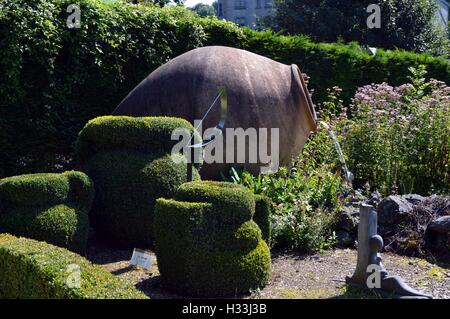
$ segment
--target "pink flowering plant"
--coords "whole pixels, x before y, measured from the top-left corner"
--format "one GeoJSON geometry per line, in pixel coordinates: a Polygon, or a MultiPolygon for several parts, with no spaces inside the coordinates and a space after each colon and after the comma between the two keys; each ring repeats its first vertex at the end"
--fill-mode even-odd
{"type": "MultiPolygon", "coordinates": [[[[329,91],[330,95],[329,101],[323,104],[320,116],[331,125],[338,134],[349,168],[354,173],[356,185],[378,190],[385,195],[395,193],[419,193],[424,195],[434,193],[448,193],[450,186],[450,88],[444,83],[433,79],[425,81],[426,69],[422,66],[416,69],[411,67],[410,83],[395,87],[385,83],[368,85],[358,89],[348,110],[339,99],[339,88],[334,88],[329,91]]],[[[335,156],[330,148],[333,143],[327,142],[329,146],[320,148],[323,152],[322,159],[325,163],[335,156]]],[[[313,139],[317,139],[322,133],[318,133],[313,139]]]]}
{"type": "MultiPolygon", "coordinates": [[[[319,119],[329,125],[335,133],[342,147],[347,165],[355,178],[353,186],[367,192],[377,190],[384,195],[395,193],[418,193],[424,195],[434,193],[448,193],[450,186],[450,88],[445,83],[434,80],[425,81],[426,70],[422,67],[410,70],[409,83],[396,87],[385,83],[368,85],[358,89],[348,108],[340,97],[342,90],[338,87],[328,88],[328,100],[319,107],[319,119]]],[[[281,168],[276,174],[254,176],[247,172],[238,172],[233,170],[231,181],[245,185],[255,193],[265,195],[271,198],[274,204],[274,209],[271,215],[272,229],[272,242],[275,246],[308,251],[315,251],[329,248],[335,243],[336,239],[331,227],[345,202],[353,195],[342,173],[342,166],[334,144],[327,130],[320,124],[319,128],[307,142],[302,152],[289,168],[281,168]]]]}

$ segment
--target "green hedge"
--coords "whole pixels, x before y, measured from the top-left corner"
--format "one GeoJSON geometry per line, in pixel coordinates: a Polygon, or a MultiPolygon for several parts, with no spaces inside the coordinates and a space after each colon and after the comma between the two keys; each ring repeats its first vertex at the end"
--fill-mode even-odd
{"type": "Polygon", "coordinates": [[[88,176],[81,172],[70,171],[61,174],[51,173],[23,175],[0,179],[0,233],[5,232],[20,236],[41,240],[79,252],[84,253],[88,237],[89,225],[88,214],[90,210],[94,196],[94,187],[88,176]]]}
{"type": "MultiPolygon", "coordinates": [[[[135,152],[158,155],[172,151],[170,150],[180,141],[171,139],[172,134],[176,129],[186,130],[187,134],[192,134],[193,128],[191,124],[185,120],[171,117],[145,117],[109,116],[102,116],[89,121],[79,134],[76,146],[76,151],[78,155],[78,159],[83,162],[89,159],[97,153],[116,150],[135,152]]],[[[201,162],[202,158],[200,152],[198,152],[197,162],[201,162]]],[[[200,139],[200,135],[196,132],[196,140],[200,139]]]]}
{"type": "Polygon", "coordinates": [[[236,190],[242,190],[242,186],[234,183],[211,181],[203,181],[199,183],[184,184],[179,187],[177,193],[177,199],[181,201],[195,202],[196,201],[206,201],[213,203],[223,211],[227,213],[226,217],[227,221],[234,220],[238,223],[252,218],[259,227],[262,233],[262,237],[270,247],[271,229],[270,215],[272,211],[272,204],[270,198],[262,195],[255,195],[250,198],[247,192],[236,192],[236,190]],[[205,188],[205,185],[212,186],[209,188],[205,188]]]}
{"type": "Polygon", "coordinates": [[[272,204],[271,199],[267,197],[262,195],[255,195],[255,213],[253,219],[260,228],[262,233],[262,237],[270,247],[271,241],[271,230],[272,226],[270,220],[270,216],[272,212],[272,204]]]}
{"type": "Polygon", "coordinates": [[[428,76],[445,82],[450,83],[450,61],[443,57],[438,58],[425,54],[417,54],[409,51],[397,50],[393,51],[379,49],[374,57],[356,43],[347,44],[341,43],[315,43],[303,36],[281,36],[269,31],[261,32],[246,30],[249,50],[287,64],[293,63],[298,65],[302,71],[310,76],[309,88],[314,90],[313,101],[317,104],[327,99],[327,88],[338,86],[343,89],[342,96],[345,102],[349,103],[358,87],[373,83],[387,82],[392,85],[399,85],[407,83],[408,68],[414,66],[425,65],[428,71],[428,76]]]}
{"type": "Polygon", "coordinates": [[[281,36],[268,32],[258,32],[239,27],[233,23],[207,18],[198,18],[184,8],[168,7],[163,8],[128,4],[119,1],[83,0],[77,1],[82,11],[81,29],[70,29],[65,25],[69,14],[65,11],[72,0],[0,0],[0,97],[0,142],[2,149],[0,156],[0,177],[42,170],[58,170],[71,167],[74,153],[74,141],[77,133],[89,119],[102,115],[110,114],[131,89],[152,71],[172,58],[195,47],[210,45],[226,45],[250,50],[287,64],[295,63],[311,77],[310,86],[315,92],[313,99],[316,103],[325,100],[326,88],[338,85],[344,89],[344,97],[348,101],[358,86],[385,81],[395,85],[406,82],[408,66],[426,65],[430,76],[445,81],[449,80],[449,60],[400,51],[381,51],[373,57],[355,45],[314,43],[301,36],[281,36]]]}
{"type": "Polygon", "coordinates": [[[0,298],[29,299],[129,299],[142,299],[147,297],[131,285],[114,276],[100,267],[94,265],[82,257],[63,248],[57,247],[47,243],[24,238],[19,238],[6,234],[0,234],[0,298]],[[76,269],[74,265],[80,268],[80,284],[79,288],[75,285],[77,276],[74,272],[76,269]]]}
{"type": "MultiPolygon", "coordinates": [[[[153,240],[153,213],[154,203],[157,198],[164,196],[172,196],[178,186],[185,182],[187,176],[185,158],[180,154],[176,156],[177,164],[171,157],[172,146],[179,141],[171,141],[172,131],[177,128],[184,128],[192,133],[193,127],[186,121],[181,119],[162,117],[142,117],[142,118],[107,116],[89,121],[84,129],[80,132],[76,147],[83,170],[91,177],[95,185],[96,195],[90,217],[91,223],[101,239],[126,247],[151,247],[153,240]]],[[[199,174],[194,167],[194,179],[199,179],[199,174]]]]}
{"type": "Polygon", "coordinates": [[[231,296],[262,287],[267,283],[270,273],[270,250],[261,236],[261,231],[256,223],[251,219],[255,210],[255,203],[253,194],[247,189],[236,185],[230,186],[224,183],[198,181],[184,184],[179,188],[175,195],[175,199],[158,199],[155,208],[155,245],[159,269],[165,286],[180,293],[192,296],[231,296]]]}

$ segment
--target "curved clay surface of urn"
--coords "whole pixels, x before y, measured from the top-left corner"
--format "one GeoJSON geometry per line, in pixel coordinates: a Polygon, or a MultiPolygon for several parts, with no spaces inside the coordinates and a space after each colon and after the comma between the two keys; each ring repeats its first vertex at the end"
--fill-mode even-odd
{"type": "MultiPolygon", "coordinates": [[[[241,166],[254,173],[262,172],[261,167],[289,165],[293,157],[298,155],[311,132],[317,129],[317,117],[305,82],[297,65],[286,65],[247,51],[228,47],[212,46],[195,49],[179,56],[159,67],[130,92],[114,111],[112,115],[147,116],[172,116],[184,118],[191,122],[202,119],[218,92],[218,87],[225,87],[228,101],[225,125],[222,135],[205,148],[205,163],[201,169],[202,178],[220,179],[220,172],[227,174],[230,166],[241,166]],[[234,161],[226,158],[226,153],[230,153],[230,148],[226,148],[227,142],[233,140],[228,130],[240,128],[249,133],[248,129],[253,128],[257,131],[258,143],[247,138],[245,144],[246,150],[244,163],[238,163],[238,153],[243,151],[243,144],[234,143],[234,161]],[[267,156],[258,156],[255,164],[255,153],[265,154],[260,150],[266,139],[268,149],[265,155],[270,155],[271,159],[267,161],[267,156]],[[218,163],[217,148],[220,142],[223,146],[223,163],[218,163]],[[277,140],[273,129],[279,129],[279,139],[277,140]],[[268,130],[268,135],[262,134],[260,128],[268,130]],[[278,143],[278,151],[273,143],[278,143]],[[215,163],[205,164],[215,159],[215,163]]],[[[215,127],[221,118],[221,108],[216,104],[204,121],[202,127],[203,133],[208,128],[215,127]]]]}

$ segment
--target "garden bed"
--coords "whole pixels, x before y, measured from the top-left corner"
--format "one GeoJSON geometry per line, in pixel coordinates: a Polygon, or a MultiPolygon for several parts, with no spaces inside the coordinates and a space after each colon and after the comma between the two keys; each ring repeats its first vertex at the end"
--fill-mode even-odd
{"type": "MultiPolygon", "coordinates": [[[[356,250],[346,249],[337,249],[319,253],[305,255],[292,253],[272,252],[272,275],[269,283],[265,288],[258,291],[254,291],[249,295],[235,296],[239,298],[299,299],[358,298],[378,298],[374,295],[369,295],[356,290],[347,288],[345,281],[345,277],[352,274],[356,264],[356,250]]],[[[183,298],[165,290],[161,282],[155,256],[151,271],[130,267],[128,262],[131,257],[132,251],[115,249],[92,241],[88,249],[88,258],[95,264],[99,264],[113,274],[127,280],[152,299],[183,298]]],[[[410,286],[426,293],[432,294],[434,298],[441,298],[450,299],[450,265],[442,265],[432,264],[423,259],[401,256],[389,253],[383,253],[383,261],[390,274],[401,276],[410,286]]]]}

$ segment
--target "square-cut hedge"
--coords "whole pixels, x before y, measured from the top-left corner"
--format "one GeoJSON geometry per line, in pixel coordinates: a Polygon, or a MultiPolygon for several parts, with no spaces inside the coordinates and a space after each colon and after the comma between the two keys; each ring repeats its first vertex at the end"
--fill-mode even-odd
{"type": "MultiPolygon", "coordinates": [[[[160,197],[170,197],[181,184],[187,181],[187,167],[185,157],[180,154],[171,154],[173,146],[180,141],[171,139],[172,133],[178,129],[183,129],[190,134],[195,131],[190,123],[182,119],[166,117],[145,117],[105,116],[90,120],[80,133],[77,142],[77,152],[82,169],[91,177],[95,186],[96,194],[90,217],[91,223],[101,239],[125,247],[139,247],[144,248],[151,247],[153,243],[153,212],[155,200],[160,197]]],[[[194,179],[200,179],[198,172],[194,166],[193,173],[194,179]]],[[[201,156],[196,162],[201,163],[201,156]]]]}
{"type": "Polygon", "coordinates": [[[267,283],[270,275],[270,252],[268,246],[261,236],[261,231],[256,223],[252,219],[255,212],[255,204],[254,195],[242,186],[218,182],[199,181],[182,184],[175,194],[175,199],[158,199],[155,208],[155,237],[156,253],[160,272],[165,286],[182,294],[193,296],[231,296],[262,287],[267,283]]]}
{"type": "Polygon", "coordinates": [[[47,243],[25,238],[18,238],[8,234],[0,234],[0,298],[41,299],[142,299],[147,297],[131,285],[114,276],[99,266],[95,266],[84,258],[63,248],[57,247],[47,243]]]}
{"type": "Polygon", "coordinates": [[[0,232],[6,232],[16,235],[41,240],[82,253],[85,251],[88,236],[89,226],[88,214],[94,197],[94,187],[89,177],[81,172],[70,171],[60,174],[52,173],[30,174],[0,179],[0,232]]]}

